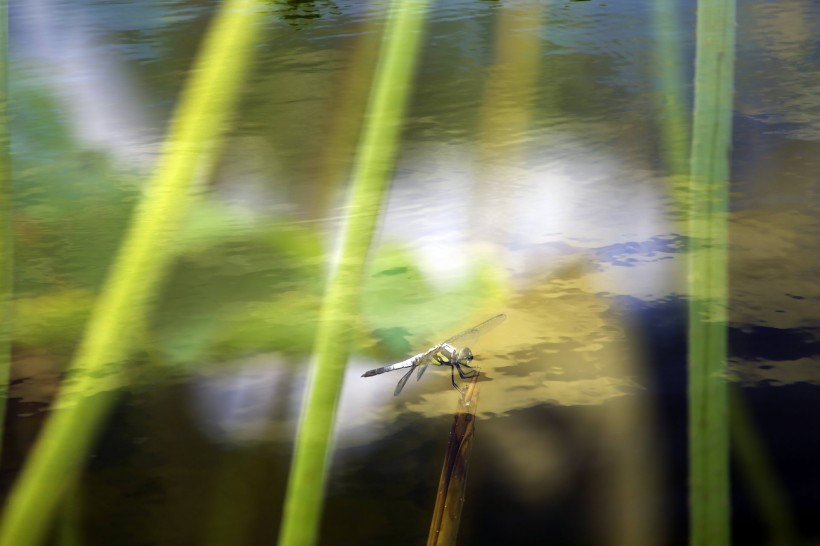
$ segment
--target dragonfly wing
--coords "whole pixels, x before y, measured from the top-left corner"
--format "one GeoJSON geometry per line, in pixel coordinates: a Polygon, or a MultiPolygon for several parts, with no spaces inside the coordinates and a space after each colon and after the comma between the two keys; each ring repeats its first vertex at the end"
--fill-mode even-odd
{"type": "Polygon", "coordinates": [[[434,353],[440,348],[440,344],[429,349],[424,353],[420,355],[417,363],[418,370],[417,381],[421,379],[427,368],[429,364],[433,361],[434,357],[434,353]]]}
{"type": "Polygon", "coordinates": [[[427,364],[423,364],[419,366],[418,367],[417,381],[421,379],[427,368],[427,364]]]}
{"type": "Polygon", "coordinates": [[[408,371],[399,381],[394,392],[394,396],[399,395],[414,372],[418,367],[418,373],[417,380],[421,378],[433,358],[434,353],[445,344],[450,344],[462,348],[473,342],[478,336],[494,328],[506,319],[506,314],[499,314],[485,321],[474,327],[464,331],[431,348],[425,352],[398,363],[365,372],[362,376],[367,377],[380,374],[397,369],[410,367],[408,371]]]}
{"type": "Polygon", "coordinates": [[[443,342],[462,348],[471,344],[481,335],[496,327],[506,319],[506,314],[499,314],[485,321],[474,327],[459,333],[443,342]]]}
{"type": "Polygon", "coordinates": [[[399,381],[394,392],[394,396],[399,395],[402,390],[409,379],[412,375],[416,367],[417,366],[413,366],[399,381]]]}

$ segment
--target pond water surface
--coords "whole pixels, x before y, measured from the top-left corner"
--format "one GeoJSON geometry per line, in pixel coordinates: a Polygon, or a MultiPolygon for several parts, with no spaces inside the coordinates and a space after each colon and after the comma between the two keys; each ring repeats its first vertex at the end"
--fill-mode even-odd
{"type": "MultiPolygon", "coordinates": [[[[429,9],[396,164],[361,288],[361,311],[341,398],[320,541],[323,545],[422,544],[427,536],[440,468],[457,398],[446,369],[434,369],[393,398],[398,372],[362,379],[363,371],[406,358],[499,312],[509,317],[473,347],[483,378],[459,544],[674,545],[687,544],[687,238],[664,140],[665,104],[677,95],[691,112],[695,13],[694,2],[438,0],[429,9]],[[663,69],[679,74],[680,87],[664,88],[663,69]]],[[[168,234],[168,243],[182,247],[129,365],[134,377],[100,435],[79,483],[73,530],[89,545],[271,544],[276,542],[293,443],[326,278],[347,211],[345,198],[387,11],[386,1],[271,1],[253,66],[204,193],[180,232],[168,234]]],[[[10,86],[16,256],[12,385],[3,446],[2,491],[9,491],[45,418],[144,182],[151,171],[179,92],[216,5],[213,1],[40,1],[10,2],[10,86]]],[[[804,0],[738,3],[736,84],[731,152],[728,359],[726,378],[758,444],[753,451],[770,463],[774,487],[761,494],[748,467],[733,466],[732,524],[735,545],[771,544],[773,512],[807,544],[820,540],[820,390],[820,107],[817,29],[820,4],[804,0]]]]}

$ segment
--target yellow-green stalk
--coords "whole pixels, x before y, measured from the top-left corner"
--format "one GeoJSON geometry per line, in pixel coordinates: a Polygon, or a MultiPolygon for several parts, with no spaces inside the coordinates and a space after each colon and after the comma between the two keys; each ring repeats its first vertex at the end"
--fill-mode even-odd
{"type": "Polygon", "coordinates": [[[134,346],[133,331],[139,330],[173,254],[169,240],[177,230],[192,197],[212,165],[221,134],[242,88],[257,33],[261,3],[256,0],[225,0],[215,16],[183,91],[154,174],[147,187],[99,297],[78,350],[71,364],[72,386],[62,389],[55,404],[55,409],[36,442],[21,475],[13,487],[0,523],[0,546],[29,546],[38,544],[47,530],[66,486],[72,482],[116,398],[116,390],[123,382],[122,363],[134,346]]]}
{"type": "Polygon", "coordinates": [[[13,226],[11,214],[11,180],[9,134],[7,112],[7,54],[8,50],[7,15],[7,0],[0,0],[0,63],[0,458],[2,454],[2,443],[10,377],[11,355],[10,345],[13,286],[12,266],[13,260],[13,240],[12,236],[13,226]]]}
{"type": "Polygon", "coordinates": [[[359,292],[374,231],[393,168],[413,73],[416,62],[428,0],[392,0],[391,5],[353,173],[345,224],[342,231],[339,261],[329,281],[320,319],[305,402],[297,434],[293,461],[286,494],[279,542],[280,546],[309,546],[316,542],[320,520],[335,414],[345,366],[349,352],[352,329],[359,306],[359,292]]]}
{"type": "Polygon", "coordinates": [[[686,185],[681,183],[688,173],[690,132],[686,112],[686,104],[684,88],[684,56],[681,38],[682,31],[680,18],[677,13],[678,3],[673,0],[655,0],[653,7],[653,15],[656,52],[654,60],[655,76],[658,80],[658,87],[655,91],[661,133],[661,152],[672,195],[679,213],[687,209],[686,185]]]}
{"type": "Polygon", "coordinates": [[[767,544],[774,546],[797,546],[801,542],[790,506],[788,496],[770,459],[767,446],[763,443],[738,386],[730,392],[730,400],[733,454],[744,486],[750,493],[750,500],[757,506],[761,520],[769,534],[767,544]]]}
{"type": "Polygon", "coordinates": [[[694,106],[690,168],[690,192],[689,233],[691,244],[689,268],[690,303],[689,314],[689,381],[690,541],[693,546],[726,546],[730,545],[729,430],[726,372],[728,304],[727,290],[728,254],[728,193],[735,50],[735,0],[698,0],[694,106]]]}

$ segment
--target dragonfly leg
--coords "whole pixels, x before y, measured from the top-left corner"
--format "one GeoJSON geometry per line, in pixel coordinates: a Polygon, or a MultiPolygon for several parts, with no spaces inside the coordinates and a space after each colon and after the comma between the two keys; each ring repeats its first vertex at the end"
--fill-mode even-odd
{"type": "MultiPolygon", "coordinates": [[[[461,388],[458,387],[455,380],[455,368],[458,366],[451,366],[451,381],[454,388],[463,395],[464,393],[461,388]]],[[[459,369],[459,373],[461,376],[461,372],[459,369]]]]}
{"type": "Polygon", "coordinates": [[[468,379],[473,377],[479,372],[471,368],[465,364],[456,363],[453,368],[457,368],[459,374],[462,379],[468,379]],[[461,369],[462,365],[466,366],[472,370],[466,373],[461,369]]]}

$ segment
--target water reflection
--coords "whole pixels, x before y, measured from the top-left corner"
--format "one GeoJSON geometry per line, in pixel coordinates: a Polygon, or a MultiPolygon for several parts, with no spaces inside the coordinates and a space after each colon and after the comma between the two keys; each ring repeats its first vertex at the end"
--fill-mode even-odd
{"type": "MultiPolygon", "coordinates": [[[[438,338],[498,311],[509,314],[508,323],[482,341],[478,355],[482,373],[476,455],[465,536],[473,544],[512,541],[503,517],[521,516],[519,543],[565,531],[568,543],[681,544],[686,463],[684,303],[687,239],[661,168],[648,11],[641,3],[438,2],[432,14],[398,164],[362,291],[362,310],[338,412],[337,449],[324,542],[348,532],[355,544],[384,543],[386,537],[413,536],[423,529],[442,439],[455,402],[448,380],[434,371],[394,400],[395,376],[360,379],[362,371],[404,358],[438,338]],[[348,529],[363,513],[376,523],[365,529],[348,529]],[[382,510],[390,499],[396,503],[395,518],[382,510]]],[[[166,235],[181,250],[133,361],[133,407],[125,404],[113,425],[124,436],[163,438],[155,443],[106,436],[99,448],[145,471],[152,486],[133,485],[134,504],[159,502],[182,509],[220,462],[200,459],[191,475],[180,469],[200,451],[243,450],[276,451],[283,468],[299,412],[319,309],[339,227],[347,212],[342,204],[366,103],[386,2],[279,2],[271,12],[265,44],[207,191],[180,232],[166,235]],[[176,498],[162,484],[182,484],[176,498]],[[141,412],[148,405],[156,428],[141,412]]],[[[215,3],[66,3],[44,1],[12,3],[12,80],[18,256],[15,355],[6,475],[18,473],[36,421],[45,415],[123,231],[167,116],[215,3]]],[[[730,380],[754,390],[753,403],[781,418],[762,422],[780,468],[794,460],[785,448],[819,414],[808,388],[819,384],[817,278],[820,237],[816,97],[810,84],[817,66],[810,30],[819,13],[809,2],[742,5],[731,223],[730,380]]],[[[805,461],[782,474],[800,507],[817,505],[815,464],[805,461]]],[[[126,502],[89,515],[92,520],[138,517],[168,544],[163,514],[147,514],[126,502]]],[[[755,543],[755,516],[738,505],[745,545],[755,543]]],[[[248,503],[274,521],[279,506],[248,503]]],[[[133,543],[115,530],[99,543],[133,543]]],[[[259,537],[275,536],[274,523],[260,526],[259,537]]],[[[180,544],[199,536],[191,524],[180,544]]],[[[282,475],[269,488],[281,493],[282,475]]]]}

